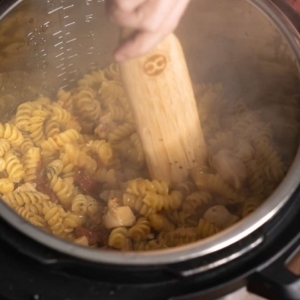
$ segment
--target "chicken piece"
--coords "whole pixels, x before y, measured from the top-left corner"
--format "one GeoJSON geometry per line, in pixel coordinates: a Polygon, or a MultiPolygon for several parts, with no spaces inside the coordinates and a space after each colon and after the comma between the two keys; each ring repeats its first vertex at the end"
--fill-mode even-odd
{"type": "Polygon", "coordinates": [[[18,187],[15,191],[18,192],[34,192],[38,191],[36,189],[36,183],[33,183],[27,182],[18,187]]]}
{"type": "Polygon", "coordinates": [[[227,209],[227,208],[221,205],[217,205],[212,207],[207,210],[203,216],[204,220],[209,222],[221,229],[224,229],[232,225],[238,221],[239,219],[238,217],[230,213],[227,209]]]}
{"type": "Polygon", "coordinates": [[[75,239],[75,240],[74,242],[79,245],[82,246],[87,246],[88,248],[89,244],[88,240],[86,236],[82,236],[82,237],[75,239]]]}
{"type": "Polygon", "coordinates": [[[246,168],[242,161],[238,158],[233,156],[230,151],[226,150],[220,150],[212,159],[212,164],[219,174],[224,181],[231,186],[238,190],[242,187],[247,177],[246,168]]]}
{"type": "Polygon", "coordinates": [[[104,226],[108,229],[112,229],[120,226],[127,227],[132,226],[136,222],[136,218],[133,213],[130,207],[126,206],[119,206],[121,205],[121,201],[117,198],[113,198],[108,201],[108,209],[107,213],[103,217],[103,222],[104,226]]]}

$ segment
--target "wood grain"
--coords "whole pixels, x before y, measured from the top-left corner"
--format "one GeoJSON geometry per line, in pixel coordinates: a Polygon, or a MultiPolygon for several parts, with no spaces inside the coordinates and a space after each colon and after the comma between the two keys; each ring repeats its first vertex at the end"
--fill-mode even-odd
{"type": "Polygon", "coordinates": [[[188,175],[188,170],[194,166],[203,164],[206,160],[206,149],[189,74],[184,55],[180,44],[175,35],[171,34],[153,51],[144,56],[121,63],[120,68],[122,76],[134,114],[137,130],[140,136],[145,153],[148,166],[152,178],[172,183],[182,182],[188,175]]]}

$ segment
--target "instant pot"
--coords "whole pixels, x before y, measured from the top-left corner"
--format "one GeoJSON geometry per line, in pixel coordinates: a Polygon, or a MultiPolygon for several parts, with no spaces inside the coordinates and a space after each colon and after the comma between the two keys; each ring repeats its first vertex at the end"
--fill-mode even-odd
{"type": "MultiPolygon", "coordinates": [[[[0,201],[0,236],[1,242],[0,259],[1,265],[0,295],[7,300],[31,299],[38,300],[153,299],[157,300],[174,299],[178,300],[207,299],[218,299],[246,287],[248,291],[269,299],[300,299],[300,279],[285,267],[300,247],[300,154],[297,150],[299,139],[292,135],[288,126],[278,128],[286,138],[282,146],[283,150],[288,149],[293,141],[296,146],[289,170],[283,181],[261,207],[244,219],[230,228],[212,237],[193,244],[171,249],[148,252],[119,252],[86,248],[56,238],[28,223],[0,201]]],[[[299,103],[300,19],[297,13],[282,0],[193,0],[190,5],[176,33],[182,42],[192,79],[207,83],[222,83],[225,90],[224,102],[236,98],[259,103],[262,110],[267,111],[273,98],[282,97],[282,101],[289,101],[288,94],[293,95],[292,101],[299,103]]],[[[13,113],[20,102],[30,100],[31,95],[37,91],[51,96],[60,87],[67,89],[86,72],[105,66],[112,61],[112,52],[118,42],[118,29],[107,21],[103,0],[26,0],[22,1],[0,0],[0,73],[0,114],[2,123],[13,113]]],[[[282,117],[278,111],[274,116],[274,123],[282,117]]],[[[292,112],[298,114],[300,107],[292,112]]],[[[243,299],[237,294],[236,299],[243,299]]]]}

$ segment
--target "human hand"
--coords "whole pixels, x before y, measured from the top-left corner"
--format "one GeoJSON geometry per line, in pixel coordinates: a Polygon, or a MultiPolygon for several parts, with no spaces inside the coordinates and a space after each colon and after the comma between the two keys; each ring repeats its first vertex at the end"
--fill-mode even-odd
{"type": "Polygon", "coordinates": [[[107,9],[111,21],[119,25],[124,28],[129,28],[135,30],[135,34],[123,42],[114,53],[115,60],[120,62],[130,58],[136,57],[144,54],[151,50],[170,33],[175,30],[190,0],[107,0],[107,9]]]}

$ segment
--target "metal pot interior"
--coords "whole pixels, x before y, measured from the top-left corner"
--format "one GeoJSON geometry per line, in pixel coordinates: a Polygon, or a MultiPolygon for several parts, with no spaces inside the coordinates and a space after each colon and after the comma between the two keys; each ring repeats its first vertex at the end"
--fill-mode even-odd
{"type": "MultiPolygon", "coordinates": [[[[299,42],[299,35],[283,14],[269,1],[224,0],[220,1],[193,0],[190,5],[177,31],[177,35],[182,43],[193,82],[204,84],[222,84],[224,92],[222,100],[229,111],[239,101],[246,104],[254,110],[259,110],[266,121],[272,126],[276,142],[276,148],[281,154],[289,169],[284,179],[264,203],[254,212],[233,226],[212,237],[192,244],[170,249],[139,253],[125,253],[85,248],[56,238],[27,223],[4,204],[0,203],[1,216],[13,226],[32,238],[54,249],[92,261],[123,264],[160,264],[181,261],[207,254],[225,247],[245,237],[269,220],[286,202],[298,185],[300,180],[298,144],[299,120],[299,71],[297,65],[300,59],[299,42]],[[283,102],[286,109],[281,109],[283,102]]],[[[37,92],[52,97],[60,87],[67,89],[73,87],[82,76],[92,70],[104,67],[112,62],[112,52],[118,42],[118,29],[109,23],[105,15],[104,0],[87,0],[77,4],[73,0],[55,1],[25,0],[2,19],[0,27],[0,101],[1,123],[6,122],[15,113],[18,103],[33,100],[37,92]]]]}

